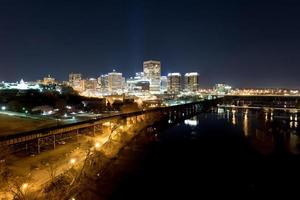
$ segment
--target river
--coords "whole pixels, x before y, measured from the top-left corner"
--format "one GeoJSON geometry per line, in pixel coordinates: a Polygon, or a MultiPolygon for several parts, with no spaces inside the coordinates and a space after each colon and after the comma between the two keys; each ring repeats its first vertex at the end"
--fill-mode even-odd
{"type": "MultiPolygon", "coordinates": [[[[230,109],[214,108],[211,112],[203,113],[161,131],[147,145],[131,148],[121,155],[121,159],[115,167],[122,169],[122,173],[118,173],[118,181],[114,181],[111,193],[106,197],[110,199],[170,199],[174,198],[191,199],[210,199],[214,197],[237,197],[242,199],[246,197],[264,194],[269,195],[298,193],[300,186],[300,143],[298,121],[298,113],[287,111],[241,109],[230,109]],[[133,152],[139,152],[138,156],[133,152]],[[132,157],[139,157],[134,159],[132,157]]],[[[99,191],[102,191],[99,184],[99,191]]]]}

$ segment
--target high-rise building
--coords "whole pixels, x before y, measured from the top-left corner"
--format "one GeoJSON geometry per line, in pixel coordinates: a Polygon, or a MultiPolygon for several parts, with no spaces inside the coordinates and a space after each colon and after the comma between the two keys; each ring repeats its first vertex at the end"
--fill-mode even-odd
{"type": "Polygon", "coordinates": [[[184,81],[185,89],[186,91],[193,92],[198,91],[199,87],[199,83],[200,77],[198,73],[196,72],[192,72],[190,73],[186,73],[184,79],[186,80],[184,81]]]}
{"type": "Polygon", "coordinates": [[[82,79],[82,75],[79,73],[70,73],[69,76],[69,81],[70,83],[74,82],[79,81],[82,79]]]}
{"type": "Polygon", "coordinates": [[[105,75],[100,75],[102,76],[98,77],[98,82],[100,89],[101,93],[108,93],[108,87],[109,89],[108,84],[108,74],[103,74],[105,75]]]}
{"type": "Polygon", "coordinates": [[[161,92],[162,93],[163,93],[167,91],[167,84],[168,86],[167,82],[168,84],[167,77],[168,76],[161,76],[161,90],[160,88],[161,92]]]}
{"type": "Polygon", "coordinates": [[[56,82],[55,78],[54,78],[50,75],[46,75],[48,76],[44,77],[42,82],[44,85],[55,84],[56,82]]]}
{"type": "Polygon", "coordinates": [[[85,90],[97,90],[98,87],[98,83],[97,79],[93,78],[88,79],[84,80],[84,84],[85,90]]]}
{"type": "Polygon", "coordinates": [[[70,73],[69,76],[69,84],[75,91],[82,92],[84,89],[84,81],[82,79],[82,75],[78,73],[70,73]]]}
{"type": "Polygon", "coordinates": [[[135,75],[134,79],[138,79],[142,80],[146,77],[144,77],[144,72],[136,72],[135,75]]]}
{"type": "Polygon", "coordinates": [[[109,73],[108,74],[108,89],[109,93],[113,94],[115,93],[119,93],[123,91],[124,82],[124,78],[122,77],[122,73],[116,72],[114,69],[113,72],[109,73]]]}
{"type": "Polygon", "coordinates": [[[160,93],[160,83],[161,69],[161,65],[160,61],[148,60],[150,61],[144,61],[143,65],[144,77],[149,80],[150,84],[150,92],[154,94],[156,94],[160,93]]]}
{"type": "Polygon", "coordinates": [[[222,95],[224,95],[230,93],[230,92],[232,88],[231,86],[224,84],[217,84],[214,86],[214,90],[217,94],[222,95]]]}
{"type": "Polygon", "coordinates": [[[181,91],[182,81],[181,74],[179,73],[169,73],[167,77],[167,89],[168,93],[177,94],[181,91]]]}
{"type": "Polygon", "coordinates": [[[135,77],[131,77],[126,81],[127,85],[126,83],[127,88],[126,88],[129,93],[138,93],[145,92],[149,91],[149,84],[150,86],[149,80],[148,80],[144,77],[144,73],[142,72],[137,72],[135,75],[135,77]]]}

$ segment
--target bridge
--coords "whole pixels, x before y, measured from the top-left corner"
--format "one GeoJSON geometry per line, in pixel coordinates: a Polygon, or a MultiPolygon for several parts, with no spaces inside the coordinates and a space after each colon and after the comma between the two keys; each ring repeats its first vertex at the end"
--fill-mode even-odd
{"type": "Polygon", "coordinates": [[[233,105],[239,107],[251,107],[258,108],[269,107],[281,109],[282,108],[289,108],[293,109],[300,108],[300,96],[276,95],[267,95],[269,96],[263,95],[227,95],[220,98],[215,99],[215,102],[223,106],[231,106],[233,105]]]}
{"type": "Polygon", "coordinates": [[[0,136],[0,146],[9,146],[12,152],[17,152],[24,151],[28,153],[35,153],[39,154],[43,149],[55,149],[57,144],[61,141],[72,139],[78,140],[79,136],[85,135],[94,136],[102,133],[103,129],[108,129],[112,130],[112,124],[125,125],[129,125],[138,123],[142,121],[157,118],[166,123],[172,123],[194,116],[204,108],[210,105],[211,101],[201,101],[166,107],[161,107],[138,111],[134,112],[117,114],[93,119],[72,124],[61,125],[59,126],[41,129],[9,135],[0,136]]]}

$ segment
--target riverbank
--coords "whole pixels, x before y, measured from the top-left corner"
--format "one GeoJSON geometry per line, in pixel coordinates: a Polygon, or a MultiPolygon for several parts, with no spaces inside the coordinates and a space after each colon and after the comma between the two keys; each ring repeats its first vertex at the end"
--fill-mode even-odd
{"type": "Polygon", "coordinates": [[[300,158],[298,154],[294,154],[281,144],[278,137],[288,137],[292,140],[296,137],[283,132],[281,136],[274,132],[264,131],[260,124],[265,124],[265,118],[257,118],[257,111],[247,111],[247,121],[243,119],[245,111],[231,115],[229,120],[223,113],[204,113],[164,130],[159,130],[155,137],[140,135],[135,142],[131,144],[132,148],[125,148],[112,163],[104,179],[96,179],[90,182],[78,199],[188,199],[209,199],[220,197],[224,198],[228,197],[242,199],[249,197],[258,198],[262,195],[270,197],[282,194],[288,197],[297,193],[300,184],[296,181],[300,178],[300,158]],[[271,142],[277,147],[267,154],[256,148],[253,142],[254,137],[264,144],[264,148],[268,148],[271,142]]]}
{"type": "Polygon", "coordinates": [[[63,199],[68,198],[77,192],[84,182],[91,176],[98,176],[110,160],[114,159],[118,153],[120,149],[124,147],[128,142],[143,130],[158,120],[160,120],[160,116],[154,114],[147,116],[147,120],[142,115],[139,120],[132,124],[128,124],[125,126],[118,126],[112,127],[110,126],[94,136],[83,136],[60,146],[52,151],[43,152],[33,157],[17,157],[13,156],[8,159],[6,163],[7,170],[9,174],[1,184],[1,199],[12,199],[13,197],[17,199],[63,199]]]}

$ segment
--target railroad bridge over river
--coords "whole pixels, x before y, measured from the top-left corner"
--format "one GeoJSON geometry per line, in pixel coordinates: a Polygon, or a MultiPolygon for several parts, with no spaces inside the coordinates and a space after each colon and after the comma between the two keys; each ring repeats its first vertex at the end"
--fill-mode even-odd
{"type": "Polygon", "coordinates": [[[18,133],[11,135],[0,136],[0,146],[2,145],[9,146],[12,151],[15,152],[39,153],[45,150],[55,149],[57,144],[65,140],[78,138],[83,135],[88,135],[93,136],[96,134],[100,134],[104,128],[111,128],[111,124],[126,125],[135,124],[148,119],[148,120],[155,119],[155,117],[159,117],[160,121],[164,123],[172,123],[194,116],[204,108],[210,105],[211,101],[201,101],[199,102],[195,102],[166,107],[162,107],[127,113],[122,113],[114,115],[97,118],[72,124],[63,125],[26,132],[18,133]]]}
{"type": "Polygon", "coordinates": [[[300,108],[300,96],[282,95],[226,95],[221,97],[219,96],[215,96],[216,99],[214,100],[217,104],[224,105],[231,105],[240,106],[259,107],[286,108],[300,108]]]}

